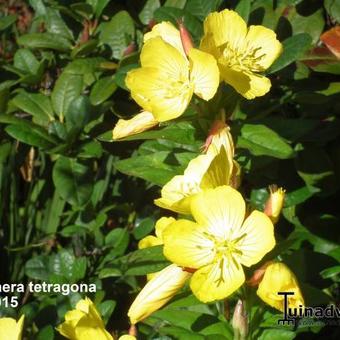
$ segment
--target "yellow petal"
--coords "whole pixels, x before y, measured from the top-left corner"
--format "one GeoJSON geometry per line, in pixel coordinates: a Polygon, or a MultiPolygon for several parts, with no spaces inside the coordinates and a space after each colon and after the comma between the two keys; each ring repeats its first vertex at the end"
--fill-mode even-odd
{"type": "Polygon", "coordinates": [[[118,340],[136,340],[136,337],[131,335],[122,335],[124,336],[120,336],[118,340]]]}
{"type": "Polygon", "coordinates": [[[127,120],[119,119],[116,125],[113,130],[113,139],[115,140],[140,133],[153,127],[158,125],[158,121],[154,117],[152,113],[147,111],[143,111],[132,118],[127,120]]]}
{"type": "Polygon", "coordinates": [[[190,203],[193,196],[200,191],[200,184],[205,172],[206,172],[210,165],[213,158],[209,155],[200,155],[189,162],[189,163],[183,175],[179,175],[172,178],[162,189],[161,194],[161,198],[154,201],[155,204],[163,208],[184,214],[190,214],[190,203]]]}
{"type": "Polygon", "coordinates": [[[270,79],[263,76],[242,71],[235,70],[227,67],[220,67],[221,75],[224,81],[234,87],[236,91],[244,97],[248,99],[253,99],[256,97],[265,95],[271,88],[271,84],[270,79]]]}
{"type": "Polygon", "coordinates": [[[157,68],[147,67],[137,69],[133,70],[128,73],[125,81],[128,88],[130,89],[132,98],[146,111],[150,111],[158,122],[162,122],[176,118],[184,112],[190,102],[193,92],[189,85],[185,86],[179,82],[179,79],[170,77],[170,75],[157,68]]]}
{"type": "Polygon", "coordinates": [[[257,61],[256,63],[262,67],[264,71],[271,66],[273,62],[277,59],[282,52],[282,44],[276,39],[276,35],[274,31],[263,26],[250,26],[247,34],[245,43],[247,44],[247,48],[254,51],[254,57],[257,61]]]}
{"type": "Polygon", "coordinates": [[[260,283],[257,291],[257,295],[265,302],[274,308],[275,308],[283,312],[284,308],[284,299],[283,295],[278,295],[278,292],[292,292],[295,294],[288,297],[288,306],[291,308],[299,308],[300,305],[304,306],[304,300],[300,289],[298,283],[297,279],[293,272],[283,263],[278,262],[270,264],[266,269],[265,273],[260,283]]]}
{"type": "Polygon", "coordinates": [[[190,75],[190,79],[194,86],[194,93],[201,98],[205,100],[210,100],[215,94],[219,85],[219,71],[216,60],[212,55],[206,53],[194,48],[191,48],[189,53],[190,67],[191,70],[190,75]]]}
{"type": "Polygon", "coordinates": [[[76,338],[70,340],[113,340],[113,337],[103,328],[101,328],[97,326],[91,325],[88,320],[84,319],[77,325],[76,332],[76,338]]]}
{"type": "Polygon", "coordinates": [[[208,189],[198,194],[192,199],[191,208],[191,212],[198,224],[207,226],[210,234],[218,238],[227,239],[233,229],[241,227],[245,214],[245,203],[240,193],[236,190],[228,186],[221,186],[214,189],[208,189]]]}
{"type": "Polygon", "coordinates": [[[24,315],[22,315],[18,322],[15,319],[11,318],[0,318],[0,340],[20,340],[22,339],[22,335],[24,320],[24,315]]]}
{"type": "Polygon", "coordinates": [[[207,237],[207,228],[199,225],[191,221],[182,219],[172,223],[171,227],[166,229],[163,234],[164,246],[163,253],[168,259],[179,266],[193,268],[199,268],[212,262],[215,256],[214,249],[214,241],[207,237]]]}
{"type": "Polygon", "coordinates": [[[238,48],[243,42],[246,36],[247,32],[247,26],[245,22],[236,12],[231,10],[226,9],[220,12],[214,12],[208,15],[204,22],[204,36],[211,34],[211,36],[215,44],[215,46],[219,47],[223,45],[228,44],[233,48],[238,48]]]}
{"type": "Polygon", "coordinates": [[[241,251],[242,253],[239,258],[241,263],[246,266],[250,266],[258,262],[262,259],[265,254],[272,250],[275,245],[274,231],[274,227],[271,221],[268,216],[261,212],[254,210],[250,215],[244,222],[241,228],[232,232],[235,238],[239,237],[244,236],[237,244],[237,249],[241,251]]]}
{"type": "Polygon", "coordinates": [[[173,264],[172,264],[155,275],[144,287],[132,304],[128,312],[131,324],[135,324],[144,319],[167,303],[184,285],[191,275],[190,273],[184,271],[179,267],[173,264]]]}
{"type": "Polygon", "coordinates": [[[144,35],[144,43],[151,39],[156,37],[160,37],[166,42],[174,47],[185,57],[186,57],[182,44],[179,30],[175,27],[169,22],[164,21],[160,23],[153,26],[152,30],[144,35]]]}
{"type": "Polygon", "coordinates": [[[160,245],[163,243],[161,239],[152,235],[149,235],[145,237],[138,242],[138,247],[139,249],[143,249],[155,246],[160,245]]]}
{"type": "Polygon", "coordinates": [[[204,267],[195,272],[192,277],[190,283],[190,287],[196,297],[201,301],[206,303],[226,298],[234,292],[244,283],[245,279],[244,273],[242,267],[237,265],[233,262],[226,263],[225,261],[218,261],[218,262],[204,267]]]}
{"type": "Polygon", "coordinates": [[[171,45],[166,42],[159,37],[157,37],[147,41],[144,45],[141,52],[140,58],[142,67],[154,67],[161,70],[165,73],[170,77],[174,79],[181,80],[188,80],[189,63],[187,59],[175,48],[171,45]]]}
{"type": "Polygon", "coordinates": [[[226,150],[224,146],[221,146],[219,152],[213,159],[209,167],[203,177],[200,184],[200,188],[203,190],[225,185],[229,185],[230,177],[232,172],[233,162],[229,163],[227,156],[226,150]]]}
{"type": "Polygon", "coordinates": [[[161,217],[161,218],[157,220],[155,227],[155,232],[157,237],[162,240],[163,238],[163,234],[164,230],[174,222],[176,221],[175,218],[171,217],[161,217]]]}

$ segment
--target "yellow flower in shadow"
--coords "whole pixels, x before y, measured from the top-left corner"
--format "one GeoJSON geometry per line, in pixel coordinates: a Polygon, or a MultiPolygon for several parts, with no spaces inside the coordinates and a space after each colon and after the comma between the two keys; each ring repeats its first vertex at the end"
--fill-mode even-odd
{"type": "Polygon", "coordinates": [[[220,12],[214,12],[208,15],[204,22],[204,34],[200,46],[201,50],[205,51],[215,56],[220,70],[221,79],[235,88],[235,90],[247,99],[252,99],[265,94],[270,90],[271,84],[270,79],[260,74],[270,67],[282,52],[282,45],[276,38],[275,32],[263,26],[257,25],[253,25],[248,28],[246,23],[236,12],[226,9],[220,12]]]}
{"type": "Polygon", "coordinates": [[[255,210],[245,219],[246,207],[245,202],[238,191],[228,186],[223,186],[213,189],[208,189],[196,195],[191,202],[191,212],[196,222],[184,219],[178,220],[163,232],[164,248],[164,255],[171,261],[179,266],[196,269],[191,279],[190,284],[191,289],[197,298],[203,302],[210,302],[228,297],[244,283],[245,277],[242,265],[249,267],[260,261],[275,245],[274,228],[270,219],[263,213],[255,210]]]}
{"type": "Polygon", "coordinates": [[[299,308],[299,306],[304,306],[304,300],[295,275],[285,264],[280,262],[275,262],[277,263],[272,263],[267,266],[263,277],[258,287],[257,294],[263,301],[272,307],[284,312],[284,295],[278,295],[278,292],[292,292],[295,294],[288,296],[288,307],[293,308],[299,308]]]}

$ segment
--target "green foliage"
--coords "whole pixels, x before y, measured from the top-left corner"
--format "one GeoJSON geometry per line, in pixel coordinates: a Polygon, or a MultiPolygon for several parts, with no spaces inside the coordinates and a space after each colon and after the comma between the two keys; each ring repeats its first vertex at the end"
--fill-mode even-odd
{"type": "MultiPolygon", "coordinates": [[[[235,143],[236,157],[242,168],[241,190],[252,208],[263,209],[268,196],[268,184],[277,184],[287,189],[283,213],[276,227],[277,246],[272,256],[284,260],[297,275],[309,304],[324,304],[339,302],[340,249],[339,245],[340,131],[339,110],[340,106],[339,61],[331,54],[318,54],[321,33],[340,23],[340,6],[337,0],[314,1],[216,0],[158,0],[136,1],[83,0],[75,1],[15,0],[14,12],[6,2],[0,5],[0,236],[1,282],[24,283],[44,281],[48,283],[94,283],[98,291],[90,296],[97,305],[110,331],[121,334],[128,329],[127,308],[145,282],[143,276],[160,270],[169,264],[160,246],[138,250],[138,241],[154,232],[155,221],[165,212],[153,204],[161,189],[173,176],[182,174],[190,160],[197,156],[220,109],[224,107],[235,143]],[[125,83],[126,72],[139,66],[139,54],[144,35],[154,23],[166,20],[176,25],[181,18],[197,46],[203,34],[203,21],[208,14],[223,8],[235,9],[250,25],[262,25],[274,29],[283,44],[283,53],[266,72],[272,83],[271,92],[250,102],[225,85],[208,105],[196,98],[183,116],[153,129],[112,142],[112,130],[119,118],[128,119],[141,110],[131,98],[125,83]]],[[[155,313],[138,326],[140,339],[234,339],[229,315],[241,294],[251,294],[251,339],[298,339],[324,337],[329,334],[338,339],[339,333],[335,327],[299,325],[296,329],[277,325],[278,312],[267,307],[256,298],[255,291],[236,292],[225,305],[219,303],[207,305],[200,302],[185,288],[163,309],[155,313]]],[[[82,294],[72,292],[68,295],[41,293],[27,295],[15,293],[22,302],[17,309],[0,306],[0,317],[26,315],[24,335],[29,339],[57,339],[56,326],[62,322],[65,312],[75,305],[82,294]]]]}

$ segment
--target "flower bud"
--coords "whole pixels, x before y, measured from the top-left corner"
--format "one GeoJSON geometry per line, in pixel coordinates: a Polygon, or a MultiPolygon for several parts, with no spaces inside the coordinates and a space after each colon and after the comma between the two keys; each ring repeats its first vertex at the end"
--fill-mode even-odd
{"type": "Polygon", "coordinates": [[[114,141],[122,138],[137,134],[156,126],[158,122],[151,113],[147,111],[143,111],[132,118],[128,120],[119,119],[115,127],[114,127],[112,136],[114,141]]]}
{"type": "Polygon", "coordinates": [[[238,300],[237,304],[236,304],[232,320],[232,326],[234,330],[234,339],[241,339],[239,340],[245,339],[248,333],[248,319],[244,304],[242,300],[238,300]]]}
{"type": "Polygon", "coordinates": [[[24,322],[24,315],[22,315],[17,323],[16,320],[12,318],[0,318],[0,340],[21,340],[22,338],[22,334],[24,322]]]}
{"type": "Polygon", "coordinates": [[[278,188],[276,185],[272,185],[269,187],[270,195],[265,205],[264,213],[271,219],[274,224],[278,221],[284,202],[285,195],[285,191],[282,187],[278,188]]]}
{"type": "Polygon", "coordinates": [[[262,300],[272,307],[284,312],[284,295],[278,295],[278,292],[292,292],[295,294],[288,296],[288,307],[293,308],[299,308],[300,305],[304,306],[304,300],[298,284],[297,279],[293,272],[283,263],[279,262],[275,262],[277,263],[272,263],[267,267],[265,272],[263,278],[258,287],[257,294],[262,300]]]}
{"type": "Polygon", "coordinates": [[[154,276],[144,287],[133,302],[128,312],[128,315],[132,324],[136,324],[137,322],[141,321],[163,306],[183,287],[186,282],[192,275],[176,265],[172,264],[165,268],[154,276]]]}
{"type": "Polygon", "coordinates": [[[179,26],[179,30],[183,48],[185,52],[185,53],[188,57],[190,49],[194,47],[192,39],[190,34],[184,25],[183,21],[181,19],[178,24],[179,26]]]}

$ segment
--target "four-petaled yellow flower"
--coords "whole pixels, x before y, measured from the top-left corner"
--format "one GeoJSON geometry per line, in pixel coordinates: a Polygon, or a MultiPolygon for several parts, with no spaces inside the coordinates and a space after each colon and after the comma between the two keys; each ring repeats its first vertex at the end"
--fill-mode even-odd
{"type": "Polygon", "coordinates": [[[227,9],[220,12],[214,12],[208,15],[204,22],[204,35],[200,47],[202,50],[214,55],[218,63],[221,79],[235,88],[235,90],[247,99],[252,99],[259,96],[262,96],[268,92],[271,86],[270,80],[266,77],[259,74],[269,68],[282,51],[282,45],[276,38],[276,34],[271,30],[263,26],[257,25],[251,25],[248,30],[246,22],[235,12],[227,9]]]}
{"type": "Polygon", "coordinates": [[[0,318],[0,340],[20,340],[22,339],[22,335],[24,322],[24,315],[22,315],[17,323],[16,320],[12,318],[0,318]]]}
{"type": "Polygon", "coordinates": [[[78,302],[75,309],[67,312],[65,316],[65,322],[58,326],[57,330],[61,334],[68,339],[73,340],[113,340],[113,337],[106,330],[102,319],[93,302],[90,299],[86,298],[78,302]]]}
{"type": "Polygon", "coordinates": [[[267,266],[263,277],[258,287],[257,294],[261,299],[272,307],[284,312],[284,295],[278,295],[278,292],[292,292],[295,294],[288,296],[288,306],[291,308],[299,308],[300,306],[304,306],[304,300],[295,275],[285,264],[280,262],[275,262],[277,263],[272,263],[267,266]]]}
{"type": "Polygon", "coordinates": [[[260,261],[275,245],[274,228],[270,219],[264,213],[254,210],[245,220],[245,202],[239,192],[228,186],[222,186],[215,189],[208,189],[196,195],[191,202],[191,212],[196,222],[183,219],[173,223],[163,232],[164,248],[164,254],[168,259],[179,266],[196,269],[191,279],[190,284],[191,289],[198,299],[204,302],[208,302],[226,298],[241,286],[246,281],[242,265],[249,267],[260,261]]]}
{"type": "Polygon", "coordinates": [[[201,98],[205,100],[210,100],[216,93],[219,83],[219,72],[216,61],[212,55],[191,47],[187,57],[183,48],[179,31],[170,23],[164,22],[155,26],[152,31],[144,36],[144,45],[142,49],[140,58],[141,64],[141,68],[135,69],[130,71],[125,79],[126,85],[130,90],[132,97],[143,109],[152,113],[157,121],[162,122],[176,118],[184,112],[188,105],[194,93],[201,98]]]}

